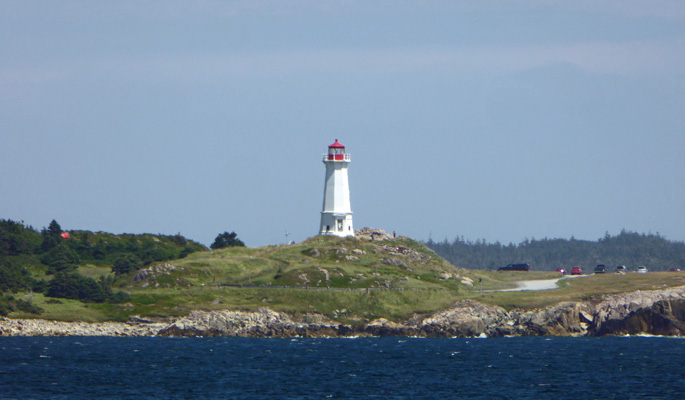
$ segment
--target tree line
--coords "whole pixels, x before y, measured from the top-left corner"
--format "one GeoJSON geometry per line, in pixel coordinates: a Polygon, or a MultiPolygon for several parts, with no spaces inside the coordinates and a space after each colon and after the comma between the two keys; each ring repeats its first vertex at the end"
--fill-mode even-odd
{"type": "Polygon", "coordinates": [[[596,241],[578,240],[574,238],[568,239],[527,239],[517,245],[513,244],[504,245],[499,242],[489,243],[484,240],[468,241],[459,236],[452,241],[435,242],[429,239],[426,245],[455,266],[471,269],[484,269],[493,270],[511,263],[528,263],[533,270],[554,270],[558,268],[569,268],[576,265],[589,269],[599,264],[604,264],[611,270],[619,265],[624,265],[633,270],[638,266],[647,266],[650,271],[664,271],[674,268],[684,269],[685,265],[685,242],[668,240],[657,234],[643,234],[622,230],[620,234],[613,236],[608,234],[596,241]]]}
{"type": "Polygon", "coordinates": [[[10,312],[18,310],[40,314],[41,309],[11,295],[20,292],[39,292],[54,298],[76,299],[85,302],[104,302],[119,303],[131,300],[125,292],[112,290],[112,286],[118,276],[133,273],[151,263],[185,257],[192,252],[208,250],[204,245],[187,239],[180,235],[125,234],[117,235],[101,232],[77,231],[64,231],[54,219],[47,227],[39,231],[22,223],[10,220],[0,220],[0,315],[6,315],[10,312]],[[113,274],[96,279],[78,274],[78,266],[87,264],[111,268],[113,274]]]}
{"type": "MultiPolygon", "coordinates": [[[[121,303],[131,300],[126,292],[113,290],[114,283],[125,284],[129,276],[152,263],[182,258],[197,251],[208,251],[207,247],[180,235],[126,234],[116,234],[75,230],[64,231],[56,220],[52,220],[48,227],[39,231],[20,222],[0,218],[0,315],[4,316],[13,311],[21,311],[38,314],[43,310],[29,302],[14,297],[16,293],[37,292],[53,298],[47,302],[59,302],[56,298],[73,299],[85,302],[108,303],[121,303]],[[85,265],[109,268],[112,273],[96,279],[78,273],[79,267],[85,265]]],[[[245,246],[235,232],[223,232],[218,235],[210,247],[215,250],[227,247],[245,246]]]]}

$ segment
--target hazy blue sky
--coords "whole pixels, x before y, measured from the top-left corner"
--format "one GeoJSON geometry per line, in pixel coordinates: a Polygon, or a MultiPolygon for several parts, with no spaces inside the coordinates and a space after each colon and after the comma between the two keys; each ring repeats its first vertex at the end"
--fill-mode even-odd
{"type": "Polygon", "coordinates": [[[627,229],[685,241],[685,2],[677,0],[361,1],[0,1],[0,216],[41,228],[55,218],[63,228],[114,232],[180,234],[209,245],[220,231],[234,231],[250,246],[273,244],[303,240],[318,233],[325,169],[320,157],[337,137],[352,156],[349,174],[355,228],[376,227],[422,240],[464,238],[518,243],[526,238],[575,238],[592,240],[627,229]]]}

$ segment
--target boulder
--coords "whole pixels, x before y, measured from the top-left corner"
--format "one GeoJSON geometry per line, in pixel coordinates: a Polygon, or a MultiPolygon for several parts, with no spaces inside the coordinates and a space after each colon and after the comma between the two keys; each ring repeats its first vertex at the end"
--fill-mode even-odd
{"type": "Polygon", "coordinates": [[[382,229],[365,227],[359,230],[355,231],[355,235],[358,239],[373,240],[375,241],[380,240],[388,240],[393,239],[393,236],[382,229]]]}

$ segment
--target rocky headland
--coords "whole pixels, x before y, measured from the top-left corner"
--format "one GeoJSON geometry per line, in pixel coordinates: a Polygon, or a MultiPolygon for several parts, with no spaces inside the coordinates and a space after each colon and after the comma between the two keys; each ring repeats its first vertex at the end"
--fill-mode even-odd
{"type": "Polygon", "coordinates": [[[363,336],[468,337],[483,336],[492,337],[515,336],[592,336],[648,334],[670,336],[685,336],[685,286],[673,288],[653,291],[643,291],[600,297],[578,302],[565,302],[541,309],[507,311],[500,307],[483,304],[473,300],[459,301],[447,309],[428,316],[419,316],[397,323],[384,319],[379,319],[360,325],[342,324],[319,314],[305,314],[297,317],[265,308],[253,312],[237,311],[195,311],[182,318],[155,321],[133,317],[127,322],[86,323],[82,322],[63,322],[34,319],[0,319],[0,336],[228,336],[251,337],[338,337],[363,336]]]}

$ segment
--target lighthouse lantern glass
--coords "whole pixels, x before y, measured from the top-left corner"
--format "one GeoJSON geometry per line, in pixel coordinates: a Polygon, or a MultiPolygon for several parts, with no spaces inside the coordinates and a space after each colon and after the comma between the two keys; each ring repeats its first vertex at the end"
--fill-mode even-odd
{"type": "Polygon", "coordinates": [[[338,147],[330,147],[329,150],[328,158],[329,160],[342,161],[344,160],[344,156],[345,152],[344,148],[338,147]]]}

